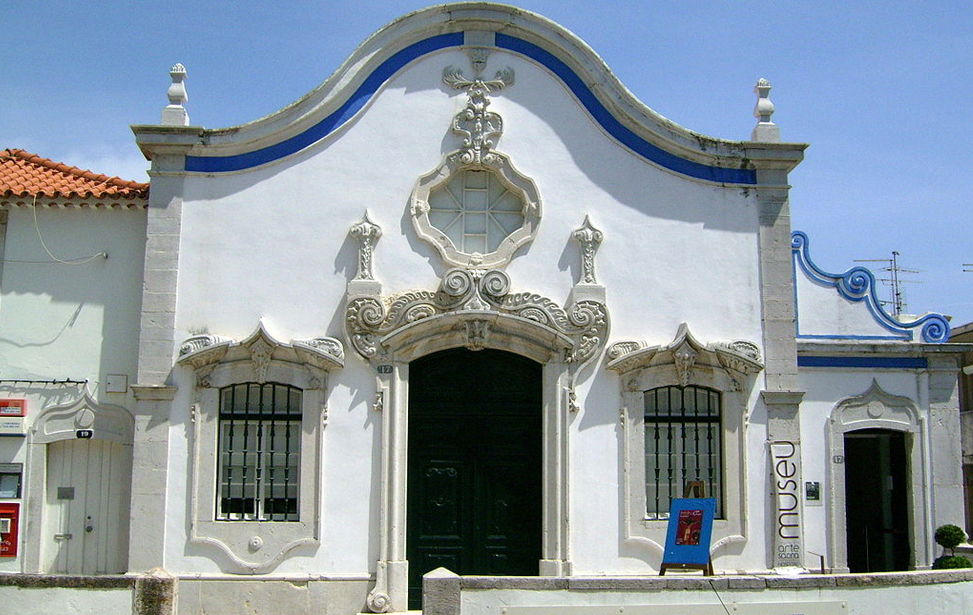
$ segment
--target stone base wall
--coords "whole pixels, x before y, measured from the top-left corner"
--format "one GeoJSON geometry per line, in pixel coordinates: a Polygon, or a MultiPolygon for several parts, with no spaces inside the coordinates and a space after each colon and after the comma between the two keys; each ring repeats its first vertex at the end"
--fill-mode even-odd
{"type": "Polygon", "coordinates": [[[3,612],[21,615],[49,615],[54,612],[60,615],[123,615],[127,613],[134,615],[174,615],[176,583],[174,578],[154,574],[135,576],[109,575],[102,576],[18,574],[0,574],[0,604],[3,612]]]}
{"type": "Polygon", "coordinates": [[[697,574],[679,574],[661,577],[609,577],[527,578],[461,577],[440,569],[424,577],[424,614],[429,615],[654,615],[673,613],[756,615],[798,612],[808,615],[898,615],[954,615],[973,602],[973,569],[863,574],[818,575],[808,574],[790,577],[771,575],[704,576],[697,574]]]}

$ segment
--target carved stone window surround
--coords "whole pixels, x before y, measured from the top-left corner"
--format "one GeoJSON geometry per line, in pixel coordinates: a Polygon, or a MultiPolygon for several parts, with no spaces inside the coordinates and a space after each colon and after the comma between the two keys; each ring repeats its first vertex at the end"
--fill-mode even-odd
{"type": "MultiPolygon", "coordinates": [[[[409,211],[418,236],[436,247],[444,261],[453,266],[489,269],[507,265],[520,247],[532,241],[537,231],[542,211],[537,188],[532,180],[515,169],[508,156],[494,149],[495,142],[503,133],[503,121],[498,113],[488,110],[490,101],[486,95],[514,84],[514,71],[508,68],[497,71],[492,80],[482,77],[489,49],[471,48],[470,53],[474,76],[468,80],[459,69],[448,65],[443,72],[443,83],[452,88],[466,91],[467,107],[454,116],[451,126],[453,132],[463,138],[460,148],[445,155],[437,167],[419,178],[411,195],[409,211]],[[520,204],[521,226],[512,230],[491,250],[466,252],[449,238],[445,230],[437,227],[430,219],[432,195],[447,189],[447,185],[469,171],[484,172],[505,188],[520,204]]],[[[480,210],[466,209],[461,199],[457,203],[459,217],[469,214],[481,214],[480,210]]]]}
{"type": "Polygon", "coordinates": [[[624,541],[647,552],[654,564],[660,564],[664,550],[668,521],[648,519],[646,513],[643,392],[665,386],[698,386],[718,391],[721,396],[723,424],[724,519],[714,520],[712,553],[731,543],[746,541],[748,535],[746,509],[746,434],[749,414],[748,405],[757,372],[763,369],[757,346],[747,341],[700,343],[690,332],[686,324],[681,324],[673,342],[653,347],[642,341],[622,341],[609,346],[607,368],[618,373],[621,381],[623,403],[619,414],[622,427],[623,469],[622,504],[624,541]]]}
{"type": "Polygon", "coordinates": [[[183,342],[178,363],[195,371],[196,381],[193,421],[192,493],[190,542],[215,548],[225,557],[217,561],[226,572],[242,574],[258,574],[273,571],[297,546],[318,544],[320,532],[321,439],[327,415],[326,408],[328,373],[343,366],[343,347],[337,339],[325,338],[284,343],[277,341],[261,323],[253,334],[241,341],[210,335],[195,336],[183,342]],[[220,390],[226,386],[248,382],[273,382],[292,386],[303,390],[299,477],[299,521],[216,521],[217,460],[220,390]]]}

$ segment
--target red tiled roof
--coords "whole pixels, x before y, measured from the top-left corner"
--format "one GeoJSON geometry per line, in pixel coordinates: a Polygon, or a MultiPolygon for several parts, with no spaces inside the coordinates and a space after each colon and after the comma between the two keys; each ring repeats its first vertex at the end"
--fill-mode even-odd
{"type": "Polygon", "coordinates": [[[149,183],[140,183],[107,176],[61,163],[18,149],[0,150],[0,198],[21,197],[31,198],[35,196],[96,199],[131,200],[148,198],[149,183]]]}

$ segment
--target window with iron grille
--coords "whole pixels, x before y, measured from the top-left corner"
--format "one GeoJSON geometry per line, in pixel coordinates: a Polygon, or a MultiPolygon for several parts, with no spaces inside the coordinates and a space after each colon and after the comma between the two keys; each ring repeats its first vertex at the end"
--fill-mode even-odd
{"type": "Polygon", "coordinates": [[[299,475],[302,414],[302,391],[295,387],[273,383],[244,383],[220,389],[218,486],[216,518],[220,520],[263,521],[299,521],[299,475]]]}
{"type": "Polygon", "coordinates": [[[644,391],[644,413],[646,514],[648,519],[668,519],[671,499],[682,497],[688,481],[700,481],[705,484],[707,497],[715,498],[717,503],[716,518],[722,518],[722,430],[719,392],[704,388],[692,386],[681,387],[669,386],[644,391]]]}

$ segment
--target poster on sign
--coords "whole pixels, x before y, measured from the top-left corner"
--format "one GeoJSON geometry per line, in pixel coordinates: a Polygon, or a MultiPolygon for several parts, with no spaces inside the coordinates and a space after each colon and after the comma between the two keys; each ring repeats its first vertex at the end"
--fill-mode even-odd
{"type": "Polygon", "coordinates": [[[672,499],[664,555],[660,574],[665,574],[666,569],[699,569],[712,575],[712,568],[710,560],[710,547],[716,502],[714,498],[683,498],[672,499]]]}

